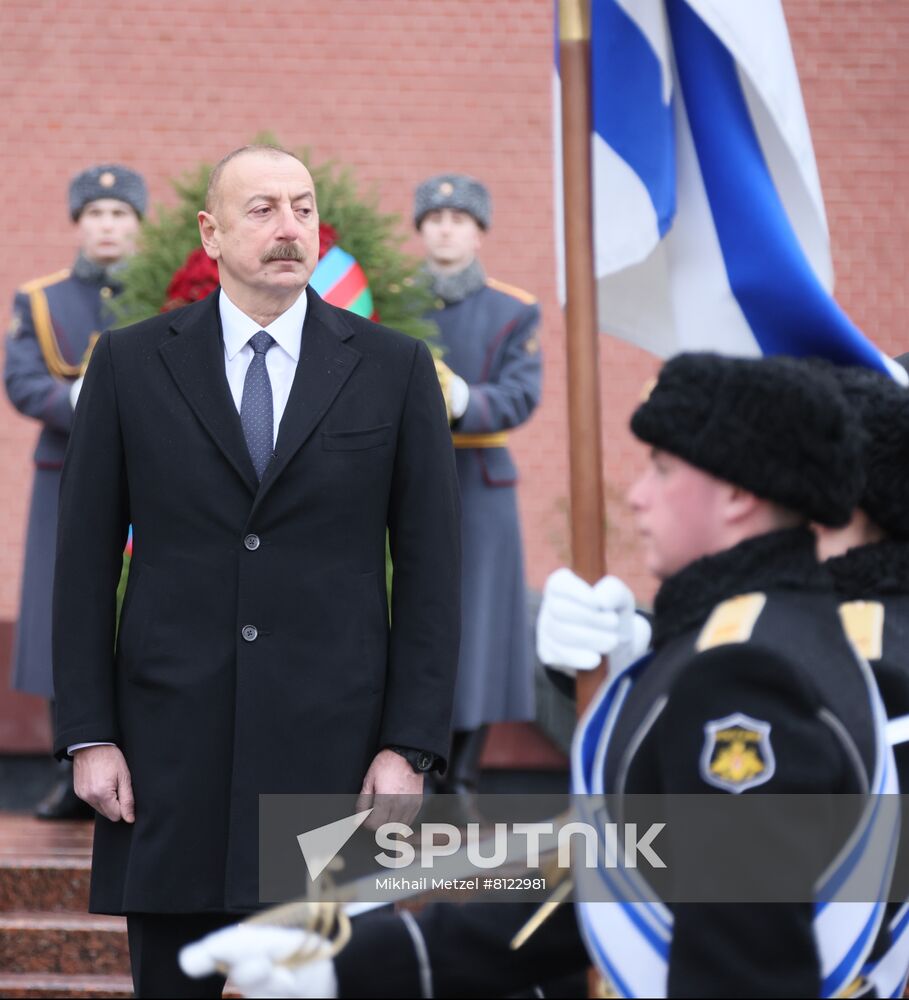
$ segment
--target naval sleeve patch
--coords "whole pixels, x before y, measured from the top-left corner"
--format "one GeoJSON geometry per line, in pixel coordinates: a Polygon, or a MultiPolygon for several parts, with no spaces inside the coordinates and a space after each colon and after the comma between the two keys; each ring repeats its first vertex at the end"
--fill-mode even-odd
{"type": "Polygon", "coordinates": [[[705,782],[720,789],[737,794],[768,782],[775,772],[776,762],[770,739],[771,725],[767,722],[755,719],[742,713],[735,713],[724,718],[708,722],[704,725],[705,739],[700,761],[700,774],[705,782]]]}
{"type": "Polygon", "coordinates": [[[756,592],[738,596],[723,602],[715,607],[699,635],[696,645],[697,652],[703,652],[712,648],[728,644],[748,642],[766,602],[766,594],[756,592]]]}
{"type": "Polygon", "coordinates": [[[869,661],[879,660],[882,656],[882,645],[885,608],[880,602],[859,600],[844,603],[839,606],[839,614],[845,632],[862,657],[869,661]]]}

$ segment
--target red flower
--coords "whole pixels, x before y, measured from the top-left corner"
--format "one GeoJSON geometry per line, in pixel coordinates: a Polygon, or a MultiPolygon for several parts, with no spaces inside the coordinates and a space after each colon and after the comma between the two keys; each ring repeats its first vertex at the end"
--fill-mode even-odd
{"type": "MultiPolygon", "coordinates": [[[[184,263],[173,275],[167,288],[165,304],[162,313],[200,300],[210,294],[219,284],[218,268],[216,262],[207,256],[203,248],[199,247],[190,252],[184,263]]],[[[339,241],[337,231],[329,224],[320,221],[319,230],[319,260],[339,241]]]]}
{"type": "Polygon", "coordinates": [[[321,260],[325,255],[338,241],[338,236],[337,232],[330,224],[320,221],[319,228],[319,259],[321,260]]]}
{"type": "Polygon", "coordinates": [[[208,257],[203,248],[199,247],[190,252],[183,265],[173,275],[166,291],[166,300],[162,311],[168,311],[200,300],[212,292],[219,284],[218,268],[215,261],[208,257]]]}

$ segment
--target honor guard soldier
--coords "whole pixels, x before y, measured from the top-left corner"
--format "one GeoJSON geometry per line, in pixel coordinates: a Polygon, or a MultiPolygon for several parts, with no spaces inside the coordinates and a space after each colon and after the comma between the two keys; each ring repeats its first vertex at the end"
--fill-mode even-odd
{"type": "MultiPolygon", "coordinates": [[[[888,715],[888,739],[894,748],[901,791],[909,791],[909,391],[888,377],[861,367],[830,368],[859,416],[866,433],[866,442],[861,454],[866,486],[849,522],[839,529],[817,525],[818,553],[832,575],[835,588],[841,600],[840,615],[845,629],[875,675],[888,715]]],[[[909,907],[892,903],[865,974],[879,997],[903,995],[909,970],[909,907]]],[[[905,870],[909,861],[900,850],[897,863],[901,886],[905,885],[905,870]]]]}
{"type": "Polygon", "coordinates": [[[425,267],[438,302],[429,317],[437,324],[445,351],[439,374],[449,407],[462,503],[462,630],[452,726],[453,741],[448,770],[438,789],[461,793],[475,790],[487,724],[534,719],[533,670],[516,487],[518,473],[508,447],[508,432],[528,420],[540,399],[542,371],[539,335],[540,308],[530,293],[487,277],[476,255],[491,221],[491,197],[481,182],[462,174],[443,174],[424,181],[415,192],[414,222],[427,252],[425,267]]]}
{"type": "MultiPolygon", "coordinates": [[[[14,649],[12,686],[17,690],[53,699],[51,648],[51,610],[60,476],[83,373],[96,338],[113,323],[110,301],[122,289],[118,274],[133,253],[141,219],[147,208],[147,189],[140,174],[114,163],[89,167],[72,180],[69,190],[69,211],[79,235],[79,252],[72,267],[26,283],[15,295],[6,345],[5,382],[9,399],[18,411],[42,424],[33,460],[36,466],[29,514],[19,617],[14,649]]],[[[47,797],[37,806],[36,815],[47,820],[92,816],[92,812],[72,791],[71,762],[66,761],[47,797]]]]}
{"type": "MultiPolygon", "coordinates": [[[[652,449],[648,465],[629,492],[648,568],[662,581],[655,602],[652,653],[635,660],[645,630],[635,628],[632,595],[615,577],[591,587],[563,569],[546,584],[537,645],[547,660],[580,669],[594,667],[603,651],[612,654],[613,671],[579,724],[573,750],[572,773],[574,793],[737,795],[895,792],[893,756],[886,744],[884,711],[868,665],[858,657],[841,628],[831,577],[817,561],[809,521],[834,526],[847,523],[861,488],[861,430],[833,375],[789,358],[746,360],[691,353],[668,361],[649,397],[632,416],[632,432],[652,449]]],[[[614,885],[613,902],[590,902],[580,893],[574,907],[561,906],[515,951],[509,942],[535,908],[525,904],[435,904],[417,915],[374,915],[356,920],[351,940],[335,958],[291,970],[281,961],[306,939],[306,931],[235,926],[205,939],[183,957],[201,972],[223,962],[251,995],[428,996],[507,995],[596,963],[608,996],[833,996],[866,987],[860,977],[885,910],[883,902],[843,903],[835,887],[868,858],[886,889],[889,860],[863,852],[880,833],[891,851],[897,824],[869,806],[849,834],[864,850],[843,852],[815,888],[815,902],[662,904],[626,898],[614,885]]],[[[741,829],[721,827],[729,813],[716,811],[715,844],[739,844],[741,829]]],[[[817,845],[792,839],[812,856],[817,845]]]]}

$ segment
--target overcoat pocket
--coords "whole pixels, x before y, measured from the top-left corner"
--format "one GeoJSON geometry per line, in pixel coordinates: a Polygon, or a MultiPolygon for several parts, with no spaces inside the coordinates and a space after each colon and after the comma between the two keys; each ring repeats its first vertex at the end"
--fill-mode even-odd
{"type": "Polygon", "coordinates": [[[379,447],[387,444],[391,436],[391,424],[385,424],[373,428],[334,432],[322,431],[322,450],[347,451],[364,450],[379,447]]]}

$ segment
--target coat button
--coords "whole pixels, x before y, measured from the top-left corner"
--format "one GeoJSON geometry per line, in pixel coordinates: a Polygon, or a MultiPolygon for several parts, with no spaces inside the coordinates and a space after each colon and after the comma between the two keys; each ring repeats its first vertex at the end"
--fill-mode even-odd
{"type": "Polygon", "coordinates": [[[256,640],[258,635],[257,628],[251,625],[247,625],[242,628],[241,633],[244,640],[248,642],[252,642],[256,640]]]}
{"type": "Polygon", "coordinates": [[[109,287],[105,286],[100,289],[100,297],[106,300],[111,298],[113,294],[113,290],[109,287]]]}
{"type": "Polygon", "coordinates": [[[255,534],[248,534],[244,539],[244,544],[247,550],[254,551],[260,546],[260,538],[255,534]]]}

